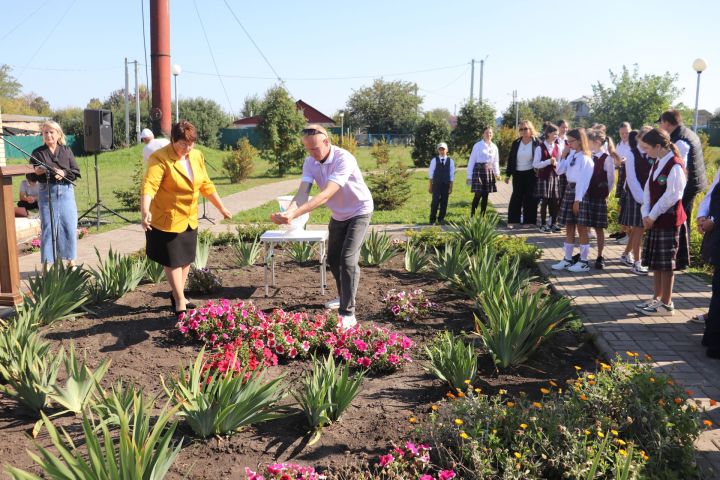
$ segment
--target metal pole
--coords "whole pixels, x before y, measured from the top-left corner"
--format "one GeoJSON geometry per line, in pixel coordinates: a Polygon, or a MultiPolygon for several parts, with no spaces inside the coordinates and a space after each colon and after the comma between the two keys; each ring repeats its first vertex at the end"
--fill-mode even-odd
{"type": "Polygon", "coordinates": [[[699,97],[699,93],[701,72],[697,71],[697,83],[696,90],[695,109],[694,116],[693,131],[697,133],[698,121],[698,117],[699,109],[698,111],[699,97]]]}
{"type": "Polygon", "coordinates": [[[341,115],[341,143],[342,143],[344,135],[344,115],[345,114],[341,115]]]}
{"type": "Polygon", "coordinates": [[[471,72],[470,93],[470,103],[473,103],[474,97],[474,75],[475,61],[473,58],[471,61],[471,72]]]}
{"type": "Polygon", "coordinates": [[[177,79],[178,75],[176,74],[174,77],[175,98],[175,123],[179,123],[179,109],[178,98],[177,79]]]}
{"type": "Polygon", "coordinates": [[[480,59],[480,73],[479,94],[479,104],[482,105],[483,103],[483,86],[484,64],[484,59],[480,59]]]}
{"type": "Polygon", "coordinates": [[[139,83],[139,63],[136,59],[135,64],[135,96],[136,118],[136,123],[135,127],[136,137],[136,142],[139,144],[141,141],[140,137],[141,129],[140,106],[139,83]]]}
{"type": "Polygon", "coordinates": [[[519,120],[519,105],[517,101],[517,90],[513,90],[513,101],[515,105],[515,128],[517,131],[519,120]]]}
{"type": "Polygon", "coordinates": [[[169,0],[150,0],[151,61],[152,69],[152,102],[153,108],[150,113],[153,124],[153,131],[157,134],[162,134],[169,137],[172,125],[172,95],[170,78],[171,74],[170,55],[170,41],[169,0]]]}
{"type": "Polygon", "coordinates": [[[125,58],[125,87],[124,91],[125,109],[125,132],[126,144],[128,147],[130,143],[129,122],[129,82],[128,61],[126,56],[125,58]]]}

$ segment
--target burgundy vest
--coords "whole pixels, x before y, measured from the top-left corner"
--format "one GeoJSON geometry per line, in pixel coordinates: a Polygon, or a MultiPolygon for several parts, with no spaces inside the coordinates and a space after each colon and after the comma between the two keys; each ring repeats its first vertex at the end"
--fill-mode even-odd
{"type": "MultiPolygon", "coordinates": [[[[552,151],[553,152],[549,152],[544,141],[539,146],[541,150],[541,161],[548,160],[553,157],[557,158],[558,154],[558,147],[556,143],[552,151]]],[[[552,176],[557,176],[556,167],[552,165],[549,165],[538,170],[538,178],[546,180],[552,176]]]]}
{"type": "Polygon", "coordinates": [[[654,160],[646,156],[636,148],[633,148],[632,151],[635,160],[634,165],[636,177],[643,189],[649,177],[650,171],[654,163],[654,160]]]}
{"type": "Polygon", "coordinates": [[[590,198],[599,199],[606,199],[609,194],[609,187],[607,179],[607,174],[604,169],[605,161],[608,155],[607,153],[604,153],[598,157],[593,156],[594,167],[592,177],[589,184],[587,193],[590,198]]]}
{"type": "MultiPolygon", "coordinates": [[[[667,179],[672,168],[676,165],[683,165],[682,160],[676,156],[666,162],[656,179],[652,179],[657,168],[658,162],[655,162],[649,174],[650,182],[649,181],[650,203],[650,210],[655,205],[665,192],[667,188],[667,179]]],[[[681,199],[678,202],[655,220],[653,228],[666,229],[672,229],[681,225],[686,222],[687,218],[681,199]]]]}

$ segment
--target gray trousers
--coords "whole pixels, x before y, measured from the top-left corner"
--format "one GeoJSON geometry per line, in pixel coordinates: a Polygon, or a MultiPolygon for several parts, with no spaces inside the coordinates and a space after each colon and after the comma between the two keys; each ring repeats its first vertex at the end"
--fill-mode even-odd
{"type": "Polygon", "coordinates": [[[328,249],[327,258],[328,265],[335,279],[340,300],[339,315],[354,315],[355,309],[355,298],[358,286],[360,274],[359,259],[360,252],[370,221],[370,214],[353,217],[344,221],[338,221],[331,218],[329,225],[328,249]]]}

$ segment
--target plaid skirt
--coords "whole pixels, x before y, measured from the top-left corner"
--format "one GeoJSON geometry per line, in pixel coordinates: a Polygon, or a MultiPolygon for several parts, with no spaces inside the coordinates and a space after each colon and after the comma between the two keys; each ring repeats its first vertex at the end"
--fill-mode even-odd
{"type": "Polygon", "coordinates": [[[634,227],[643,227],[641,208],[641,204],[635,201],[633,195],[627,188],[622,198],[619,219],[620,225],[634,227]]]}
{"type": "Polygon", "coordinates": [[[591,198],[586,194],[580,205],[578,220],[577,224],[589,227],[598,228],[608,228],[608,212],[606,199],[599,199],[591,198]]]}
{"type": "Polygon", "coordinates": [[[562,199],[564,198],[565,191],[568,185],[567,178],[565,174],[562,174],[558,176],[558,182],[559,198],[562,199]]]}
{"type": "Polygon", "coordinates": [[[680,226],[673,229],[663,229],[653,228],[649,230],[645,238],[642,255],[642,262],[649,270],[656,271],[674,271],[678,266],[677,260],[680,255],[680,226]]]}
{"type": "Polygon", "coordinates": [[[618,169],[618,176],[616,186],[615,194],[616,198],[622,198],[625,192],[626,173],[625,164],[623,163],[618,169]]]}
{"type": "Polygon", "coordinates": [[[476,163],[473,168],[471,186],[471,191],[474,193],[488,193],[497,192],[495,173],[493,167],[490,163],[486,162],[484,163],[476,163]]]}
{"type": "Polygon", "coordinates": [[[545,199],[557,199],[561,198],[559,193],[558,176],[552,174],[547,178],[545,179],[538,176],[534,193],[536,198],[545,199]]]}
{"type": "Polygon", "coordinates": [[[565,190],[561,203],[557,221],[560,225],[573,224],[578,224],[578,219],[573,213],[572,208],[575,197],[575,191],[576,183],[568,183],[565,190]]]}

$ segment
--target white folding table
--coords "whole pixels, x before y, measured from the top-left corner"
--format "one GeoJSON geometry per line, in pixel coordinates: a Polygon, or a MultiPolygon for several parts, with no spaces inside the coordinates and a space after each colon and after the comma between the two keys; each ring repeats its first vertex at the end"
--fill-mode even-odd
{"type": "Polygon", "coordinates": [[[268,264],[271,266],[272,284],[275,287],[275,265],[274,250],[276,245],[280,243],[295,242],[319,243],[320,279],[321,294],[325,295],[326,277],[326,244],[328,237],[328,231],[287,230],[268,230],[260,237],[260,241],[266,245],[266,252],[264,273],[265,285],[265,296],[269,296],[268,268],[268,264]]]}

